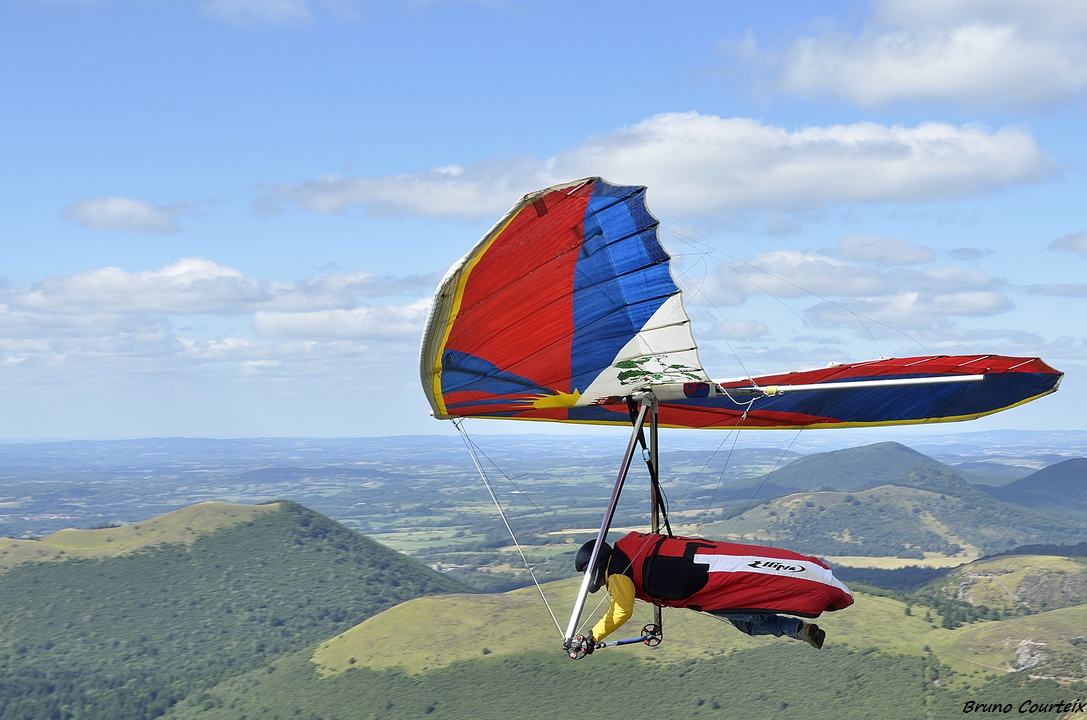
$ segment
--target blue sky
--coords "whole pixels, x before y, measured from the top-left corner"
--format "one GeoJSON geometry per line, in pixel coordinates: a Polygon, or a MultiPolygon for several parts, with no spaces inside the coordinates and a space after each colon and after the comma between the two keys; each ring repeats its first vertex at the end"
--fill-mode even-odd
{"type": "Polygon", "coordinates": [[[659,3],[359,2],[352,0],[13,0],[0,5],[0,394],[5,398],[0,439],[147,436],[353,435],[438,432],[418,387],[415,354],[436,279],[521,195],[551,183],[597,173],[617,182],[645,185],[680,276],[708,371],[717,378],[828,362],[927,351],[1039,355],[1069,374],[1058,396],[960,428],[1082,428],[1087,362],[1087,150],[1082,139],[1087,71],[1087,5],[1070,1],[899,0],[826,4],[687,3],[679,11],[659,3]],[[883,323],[858,322],[839,305],[883,323]]]}

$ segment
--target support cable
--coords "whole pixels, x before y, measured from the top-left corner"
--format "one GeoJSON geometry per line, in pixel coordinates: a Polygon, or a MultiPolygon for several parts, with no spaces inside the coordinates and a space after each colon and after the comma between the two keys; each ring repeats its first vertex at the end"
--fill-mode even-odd
{"type": "Polygon", "coordinates": [[[726,534],[730,534],[738,518],[754,507],[755,498],[772,475],[779,467],[786,454],[789,452],[802,432],[804,428],[800,428],[794,436],[787,447],[782,451],[770,472],[766,474],[755,488],[742,511],[733,517],[731,522],[726,530],[726,534]]]}
{"type": "Polygon", "coordinates": [[[460,434],[476,468],[479,475],[499,513],[505,526],[533,581],[547,610],[551,617],[560,635],[564,637],[563,630],[556,616],[552,610],[531,565],[526,557],[518,540],[475,452],[473,445],[468,438],[466,430],[462,426],[464,420],[452,420],[454,425],[460,434]]]}
{"type": "MultiPolygon", "coordinates": [[[[643,453],[643,458],[646,463],[649,472],[652,489],[659,512],[669,537],[673,537],[674,533],[671,528],[666,503],[666,499],[661,489],[659,478],[659,471],[647,445],[644,434],[644,426],[638,428],[637,438],[643,453]]],[[[631,398],[627,398],[628,411],[632,424],[636,424],[637,412],[636,402],[631,398]]]]}

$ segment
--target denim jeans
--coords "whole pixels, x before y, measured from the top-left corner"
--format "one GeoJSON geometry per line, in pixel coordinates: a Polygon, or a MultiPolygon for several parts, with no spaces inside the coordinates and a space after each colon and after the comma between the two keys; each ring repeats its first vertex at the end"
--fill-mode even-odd
{"type": "Polygon", "coordinates": [[[726,620],[743,633],[750,635],[760,635],[787,636],[797,639],[804,623],[798,618],[766,613],[738,613],[723,611],[710,613],[726,620]]]}

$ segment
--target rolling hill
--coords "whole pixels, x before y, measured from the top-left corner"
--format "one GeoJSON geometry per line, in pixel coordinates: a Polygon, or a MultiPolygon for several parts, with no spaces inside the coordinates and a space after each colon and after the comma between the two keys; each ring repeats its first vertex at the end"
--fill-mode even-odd
{"type": "Polygon", "coordinates": [[[708,537],[731,537],[785,545],[816,554],[834,556],[890,556],[921,559],[931,554],[960,557],[963,562],[1019,545],[1042,542],[1071,543],[1083,540],[1087,531],[1080,523],[1032,510],[1010,506],[969,487],[961,495],[895,485],[888,485],[853,492],[835,491],[797,493],[758,504],[744,513],[704,527],[702,533],[708,537]]]}
{"type": "Polygon", "coordinates": [[[6,541],[6,569],[0,573],[0,718],[155,718],[187,694],[263,663],[269,658],[325,638],[395,604],[424,594],[462,591],[466,588],[418,563],[298,505],[282,501],[257,508],[220,503],[204,504],[129,526],[57,533],[38,542],[43,554],[36,557],[25,541],[6,541]]]}
{"type": "Polygon", "coordinates": [[[1078,605],[1087,605],[1087,558],[1032,555],[1011,555],[1001,557],[985,558],[951,570],[946,576],[920,589],[923,592],[936,592],[946,597],[961,601],[976,607],[987,607],[1002,613],[1033,613],[1078,605]]]}
{"type": "Polygon", "coordinates": [[[1011,503],[1063,514],[1073,514],[1083,517],[1087,512],[1087,458],[1073,458],[1044,468],[1026,477],[1004,486],[986,488],[987,492],[999,499],[1011,503]]]}
{"type": "MultiPolygon", "coordinates": [[[[1066,694],[1073,698],[1077,690],[1063,690],[1055,680],[1031,680],[1028,670],[1038,668],[1048,673],[1067,672],[1071,662],[1087,658],[1070,629],[1087,608],[1077,607],[1032,616],[1030,624],[982,623],[955,631],[940,629],[932,612],[894,599],[858,594],[856,605],[819,620],[828,631],[828,645],[819,653],[791,639],[749,638],[711,617],[683,610],[666,611],[664,644],[652,651],[640,645],[602,650],[576,663],[563,657],[558,633],[532,588],[498,595],[422,598],[399,605],[305,651],[291,653],[179,703],[168,716],[177,720],[222,720],[246,717],[272,720],[302,717],[324,720],[356,718],[552,718],[558,713],[620,719],[640,715],[692,718],[794,718],[808,720],[864,718],[948,718],[961,716],[963,698],[1066,694]],[[1011,631],[1029,642],[1048,643],[1045,657],[1022,671],[1013,671],[1018,645],[1008,652],[998,639],[1011,631]]],[[[547,595],[565,610],[577,585],[571,580],[545,585],[547,595]]],[[[644,620],[636,615],[634,633],[644,620]]]]}
{"type": "Polygon", "coordinates": [[[140,523],[95,529],[68,529],[57,531],[38,540],[23,540],[0,537],[0,573],[25,563],[81,559],[100,559],[123,556],[163,544],[190,545],[202,536],[240,524],[253,521],[262,515],[280,510],[280,504],[246,505],[212,501],[201,503],[157,516],[140,523]]]}
{"type": "Polygon", "coordinates": [[[827,490],[854,492],[884,485],[896,485],[943,493],[959,494],[970,493],[972,489],[951,467],[896,442],[883,442],[874,444],[804,456],[763,477],[767,482],[798,491],[827,490]]]}

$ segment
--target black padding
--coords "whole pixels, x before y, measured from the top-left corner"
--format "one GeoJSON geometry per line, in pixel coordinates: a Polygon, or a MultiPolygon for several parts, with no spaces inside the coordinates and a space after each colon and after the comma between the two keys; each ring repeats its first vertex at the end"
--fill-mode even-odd
{"type": "MultiPolygon", "coordinates": [[[[681,600],[691,596],[706,586],[708,582],[708,565],[693,562],[693,557],[698,547],[688,547],[683,557],[675,557],[661,556],[657,554],[659,543],[651,556],[647,558],[643,566],[643,582],[645,592],[652,597],[670,601],[681,600]]],[[[689,543],[690,546],[699,546],[699,543],[689,543]]]]}

